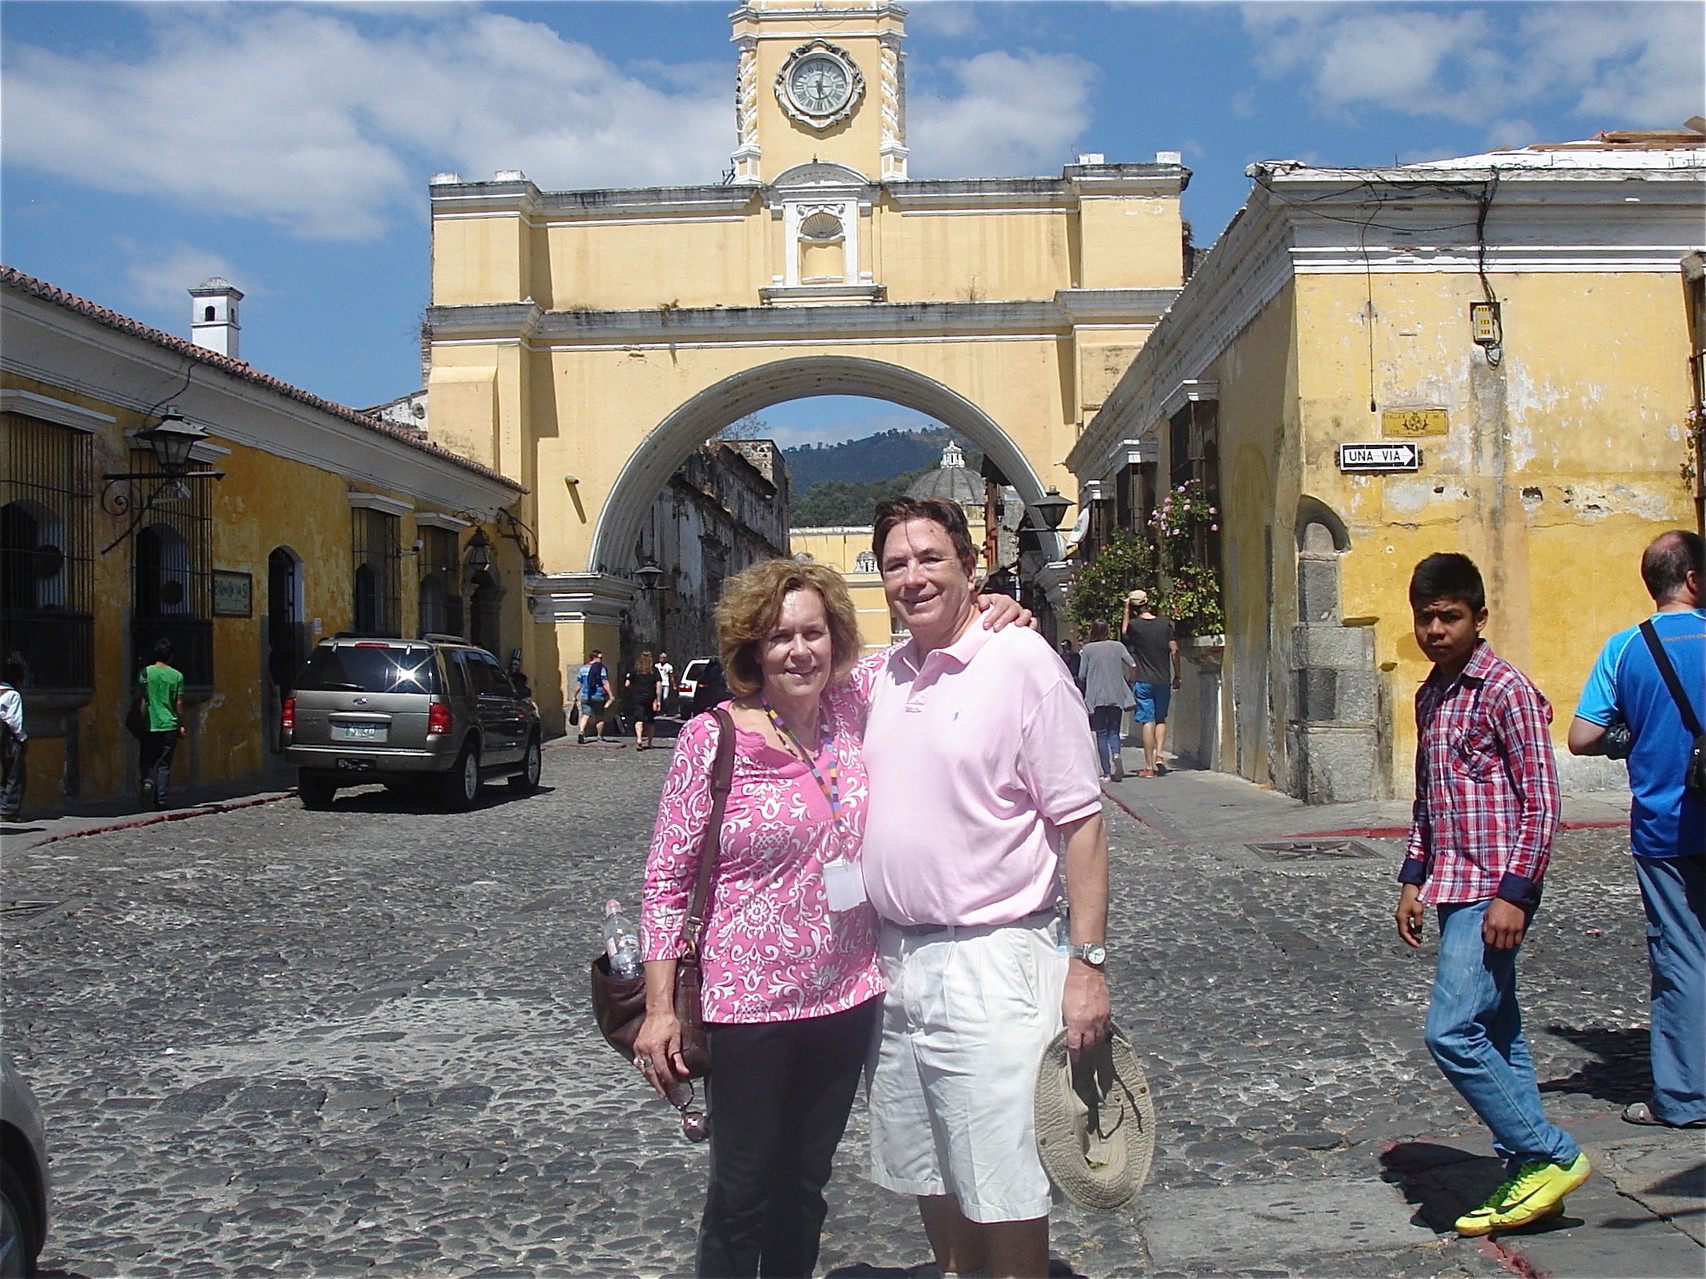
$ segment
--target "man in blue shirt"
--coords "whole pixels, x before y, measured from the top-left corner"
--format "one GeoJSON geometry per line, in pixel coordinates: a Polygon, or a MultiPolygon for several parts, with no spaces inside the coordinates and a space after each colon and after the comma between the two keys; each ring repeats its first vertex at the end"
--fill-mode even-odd
{"type": "MultiPolygon", "coordinates": [[[[1604,754],[1606,728],[1620,719],[1630,727],[1631,847],[1647,920],[1651,973],[1650,1056],[1654,1088],[1650,1101],[1632,1103],[1622,1113],[1629,1123],[1706,1129],[1706,885],[1706,796],[1686,789],[1683,778],[1693,739],[1638,626],[1620,631],[1607,642],[1587,681],[1569,731],[1568,748],[1576,755],[1604,754]]],[[[1642,557],[1641,574],[1658,610],[1649,618],[1698,722],[1706,723],[1706,612],[1702,612],[1703,541],[1695,532],[1671,531],[1656,537],[1642,557]]]]}

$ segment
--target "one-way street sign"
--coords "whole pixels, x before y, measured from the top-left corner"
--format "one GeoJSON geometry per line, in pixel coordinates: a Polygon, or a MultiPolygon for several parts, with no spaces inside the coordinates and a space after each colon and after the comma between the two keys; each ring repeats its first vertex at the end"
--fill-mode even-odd
{"type": "Polygon", "coordinates": [[[1338,445],[1338,466],[1341,471],[1414,471],[1419,469],[1421,458],[1420,448],[1412,443],[1353,443],[1338,445]]]}

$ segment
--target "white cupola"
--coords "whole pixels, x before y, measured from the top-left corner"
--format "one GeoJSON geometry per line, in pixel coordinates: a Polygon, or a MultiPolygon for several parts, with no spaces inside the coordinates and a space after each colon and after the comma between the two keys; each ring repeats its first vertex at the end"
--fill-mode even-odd
{"type": "Polygon", "coordinates": [[[224,278],[215,276],[188,290],[192,299],[191,339],[195,344],[233,358],[239,358],[239,331],[238,304],[244,294],[224,278]]]}

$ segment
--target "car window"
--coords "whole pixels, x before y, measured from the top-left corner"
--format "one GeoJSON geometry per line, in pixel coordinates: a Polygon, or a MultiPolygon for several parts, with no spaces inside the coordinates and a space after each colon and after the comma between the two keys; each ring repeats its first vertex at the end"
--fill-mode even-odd
{"type": "Polygon", "coordinates": [[[327,645],[313,650],[296,678],[295,687],[298,691],[389,693],[438,693],[443,690],[431,649],[394,647],[390,645],[327,645]]]}
{"type": "Polygon", "coordinates": [[[463,657],[466,668],[471,677],[475,691],[480,695],[510,697],[514,695],[513,688],[506,675],[491,656],[481,651],[464,651],[463,657]]]}

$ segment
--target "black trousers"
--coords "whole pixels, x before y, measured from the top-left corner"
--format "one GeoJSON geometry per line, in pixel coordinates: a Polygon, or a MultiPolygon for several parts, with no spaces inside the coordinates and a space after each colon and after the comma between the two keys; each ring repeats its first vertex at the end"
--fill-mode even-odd
{"type": "Polygon", "coordinates": [[[837,1014],[794,1021],[707,1026],[712,1069],[709,1097],[712,1105],[710,1185],[699,1237],[697,1273],[702,1279],[800,1279],[814,1275],[827,1206],[822,1192],[831,1175],[835,1150],[846,1126],[881,1002],[880,997],[837,1014]]]}

